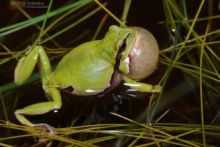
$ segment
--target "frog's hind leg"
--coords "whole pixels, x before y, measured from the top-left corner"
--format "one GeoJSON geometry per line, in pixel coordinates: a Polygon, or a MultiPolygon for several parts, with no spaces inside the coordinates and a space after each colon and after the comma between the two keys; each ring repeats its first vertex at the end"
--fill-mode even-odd
{"type": "Polygon", "coordinates": [[[21,109],[16,110],[15,113],[16,118],[23,124],[29,126],[42,126],[47,128],[51,133],[49,125],[45,124],[34,124],[28,120],[25,116],[26,115],[34,115],[43,114],[56,109],[60,109],[62,104],[61,100],[61,96],[59,91],[56,87],[52,87],[48,86],[48,80],[50,75],[52,71],[50,63],[47,55],[45,51],[42,46],[35,46],[27,55],[20,60],[15,70],[15,83],[19,85],[24,83],[26,81],[33,71],[35,66],[36,66],[38,59],[40,62],[40,67],[42,79],[42,86],[45,91],[50,98],[50,101],[46,102],[42,102],[28,106],[25,107],[21,109]]]}

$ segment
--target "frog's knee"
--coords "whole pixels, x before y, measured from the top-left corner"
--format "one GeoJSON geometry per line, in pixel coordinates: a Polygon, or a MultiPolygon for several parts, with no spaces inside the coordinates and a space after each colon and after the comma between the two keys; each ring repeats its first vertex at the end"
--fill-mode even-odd
{"type": "Polygon", "coordinates": [[[60,109],[62,107],[62,103],[58,103],[54,102],[53,106],[55,110],[58,109],[60,109]]]}

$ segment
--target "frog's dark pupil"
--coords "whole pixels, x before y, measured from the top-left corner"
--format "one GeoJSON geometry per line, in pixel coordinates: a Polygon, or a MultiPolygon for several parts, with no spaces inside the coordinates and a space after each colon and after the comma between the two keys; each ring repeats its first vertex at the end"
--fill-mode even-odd
{"type": "Polygon", "coordinates": [[[130,35],[130,33],[128,33],[121,43],[119,47],[119,53],[120,53],[125,50],[125,49],[127,45],[127,39],[130,35]]]}
{"type": "Polygon", "coordinates": [[[121,52],[125,50],[127,43],[126,44],[126,39],[124,39],[120,45],[119,48],[119,52],[121,52]]]}

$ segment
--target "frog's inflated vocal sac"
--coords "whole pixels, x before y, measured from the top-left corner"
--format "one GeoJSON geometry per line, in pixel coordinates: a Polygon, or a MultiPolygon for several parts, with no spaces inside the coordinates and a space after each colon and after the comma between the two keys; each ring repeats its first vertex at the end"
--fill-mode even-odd
{"type": "Polygon", "coordinates": [[[99,94],[107,89],[111,89],[118,85],[122,81],[127,86],[136,91],[147,92],[160,92],[161,87],[158,85],[154,86],[149,84],[138,82],[152,73],[156,68],[159,56],[159,51],[157,43],[153,36],[147,30],[138,27],[124,28],[112,25],[103,39],[87,42],[80,45],[71,50],[68,54],[66,54],[58,64],[55,70],[52,71],[48,57],[43,47],[39,45],[35,46],[29,51],[28,51],[26,56],[21,58],[18,63],[15,70],[15,83],[19,85],[24,83],[32,73],[37,62],[40,61],[40,66],[42,82],[42,86],[45,92],[49,97],[49,101],[34,104],[15,111],[16,118],[24,125],[32,126],[49,127],[49,125],[43,123],[41,124],[35,124],[29,121],[24,115],[36,115],[45,113],[53,110],[60,109],[62,105],[61,95],[59,89],[71,87],[73,95],[83,95],[85,96],[99,94]]]}

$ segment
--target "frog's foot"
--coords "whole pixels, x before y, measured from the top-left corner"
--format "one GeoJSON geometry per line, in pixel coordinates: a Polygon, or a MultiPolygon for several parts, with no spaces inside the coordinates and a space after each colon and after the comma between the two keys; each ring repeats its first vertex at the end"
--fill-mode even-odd
{"type": "Polygon", "coordinates": [[[44,123],[39,123],[41,124],[35,124],[32,126],[40,129],[43,131],[48,132],[49,132],[49,136],[50,134],[51,136],[55,134],[55,128],[52,126],[48,124],[44,123]]]}
{"type": "Polygon", "coordinates": [[[153,93],[160,93],[162,88],[160,85],[153,85],[153,87],[151,91],[153,93]]]}

